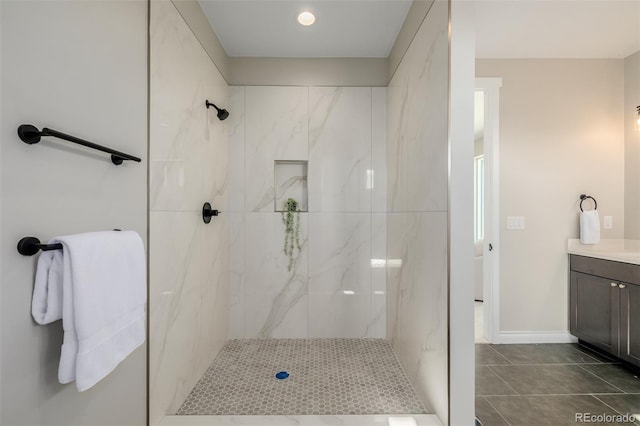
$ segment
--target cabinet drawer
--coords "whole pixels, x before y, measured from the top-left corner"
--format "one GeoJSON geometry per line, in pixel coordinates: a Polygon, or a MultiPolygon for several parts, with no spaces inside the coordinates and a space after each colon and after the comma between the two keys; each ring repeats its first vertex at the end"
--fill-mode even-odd
{"type": "Polygon", "coordinates": [[[615,281],[621,281],[640,285],[640,265],[631,264],[575,255],[570,255],[570,270],[602,277],[615,281]]]}

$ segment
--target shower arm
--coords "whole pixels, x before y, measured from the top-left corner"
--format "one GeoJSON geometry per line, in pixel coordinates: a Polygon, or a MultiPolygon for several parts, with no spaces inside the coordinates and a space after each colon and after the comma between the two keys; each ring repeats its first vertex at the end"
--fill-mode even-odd
{"type": "Polygon", "coordinates": [[[207,109],[211,107],[211,106],[215,108],[218,111],[222,110],[216,106],[216,105],[212,103],[207,100],[205,102],[205,107],[206,105],[207,109]]]}

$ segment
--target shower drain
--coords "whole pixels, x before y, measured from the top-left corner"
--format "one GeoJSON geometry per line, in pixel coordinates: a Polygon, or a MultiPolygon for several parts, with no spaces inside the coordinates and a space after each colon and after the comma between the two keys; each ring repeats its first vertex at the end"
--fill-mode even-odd
{"type": "Polygon", "coordinates": [[[289,373],[285,371],[281,371],[277,373],[276,372],[275,377],[276,379],[281,380],[287,379],[289,377],[289,373]]]}

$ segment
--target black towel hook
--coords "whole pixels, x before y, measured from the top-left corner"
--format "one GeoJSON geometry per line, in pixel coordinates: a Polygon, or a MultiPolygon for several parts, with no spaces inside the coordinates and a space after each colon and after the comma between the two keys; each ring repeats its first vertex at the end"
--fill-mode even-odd
{"type": "Polygon", "coordinates": [[[592,199],[594,203],[594,210],[597,210],[597,202],[594,197],[583,194],[581,194],[580,197],[580,209],[582,213],[584,211],[582,205],[583,202],[587,199],[592,199]]]}

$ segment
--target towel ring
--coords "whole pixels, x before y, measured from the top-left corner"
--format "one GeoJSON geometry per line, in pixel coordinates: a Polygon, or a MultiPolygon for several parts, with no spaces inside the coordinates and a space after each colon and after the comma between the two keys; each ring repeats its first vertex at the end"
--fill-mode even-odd
{"type": "Polygon", "coordinates": [[[581,194],[580,197],[580,208],[581,212],[583,212],[582,203],[587,199],[592,199],[594,203],[594,210],[597,210],[597,201],[592,196],[588,196],[584,194],[581,194]]]}

